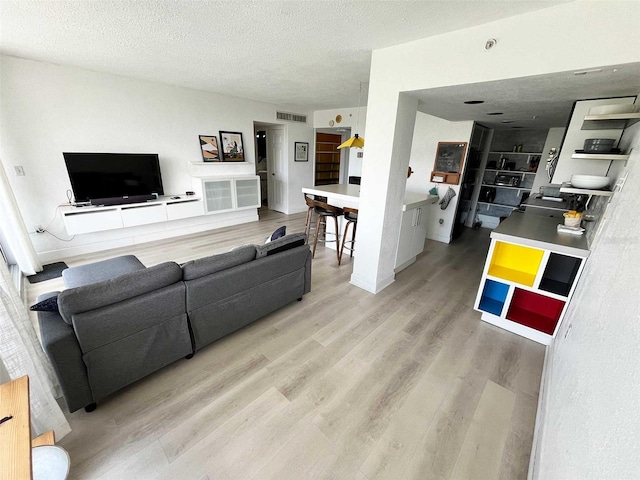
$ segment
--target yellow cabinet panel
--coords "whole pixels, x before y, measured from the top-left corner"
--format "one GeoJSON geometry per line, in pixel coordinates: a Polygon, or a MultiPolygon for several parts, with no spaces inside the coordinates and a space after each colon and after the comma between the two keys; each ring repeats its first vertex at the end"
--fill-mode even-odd
{"type": "Polygon", "coordinates": [[[531,287],[533,287],[538,270],[540,267],[544,253],[543,250],[502,242],[496,242],[488,271],[489,275],[531,287]]]}

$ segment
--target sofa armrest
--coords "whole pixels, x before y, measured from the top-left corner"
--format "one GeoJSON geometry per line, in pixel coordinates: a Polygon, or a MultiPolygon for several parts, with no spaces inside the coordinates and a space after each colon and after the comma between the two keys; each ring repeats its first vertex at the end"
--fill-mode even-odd
{"type": "MultiPolygon", "coordinates": [[[[47,355],[58,378],[70,412],[73,412],[88,405],[94,403],[92,392],[88,380],[86,368],[83,359],[81,350],[75,335],[73,327],[67,324],[57,312],[45,312],[39,311],[38,318],[43,348],[47,355]]],[[[37,301],[41,301],[59,293],[56,292],[39,296],[37,301]]]]}

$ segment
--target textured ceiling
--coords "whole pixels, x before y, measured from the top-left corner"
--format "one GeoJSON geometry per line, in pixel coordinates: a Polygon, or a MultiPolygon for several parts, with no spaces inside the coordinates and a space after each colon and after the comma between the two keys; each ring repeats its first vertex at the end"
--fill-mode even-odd
{"type": "Polygon", "coordinates": [[[360,82],[368,82],[372,50],[398,44],[553,6],[569,0],[531,1],[527,0],[445,1],[428,0],[384,1],[272,1],[166,0],[149,1],[133,0],[0,0],[0,51],[5,54],[216,92],[228,95],[312,110],[356,106],[360,82]]]}
{"type": "Polygon", "coordinates": [[[419,110],[426,113],[452,121],[474,120],[484,125],[495,128],[537,128],[566,127],[575,100],[626,96],[640,95],[640,63],[602,67],[602,71],[589,73],[584,75],[575,75],[573,71],[490,82],[431,89],[412,93],[420,99],[419,110]],[[484,100],[483,104],[469,105],[463,103],[468,100],[484,100]],[[486,115],[501,111],[504,115],[486,115]],[[506,125],[502,121],[513,121],[506,125]]]}

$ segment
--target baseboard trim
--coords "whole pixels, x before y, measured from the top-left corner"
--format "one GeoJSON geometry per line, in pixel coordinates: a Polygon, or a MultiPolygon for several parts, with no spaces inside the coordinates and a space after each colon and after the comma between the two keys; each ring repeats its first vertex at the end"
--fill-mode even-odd
{"type": "Polygon", "coordinates": [[[539,464],[539,455],[541,443],[543,439],[544,429],[544,423],[546,415],[546,394],[550,381],[550,375],[552,364],[552,344],[546,348],[539,391],[538,401],[531,452],[527,480],[537,480],[539,476],[537,468],[539,464]]]}
{"type": "Polygon", "coordinates": [[[376,294],[385,289],[395,281],[395,276],[394,274],[374,284],[354,274],[351,275],[350,283],[371,293],[376,294]]]}

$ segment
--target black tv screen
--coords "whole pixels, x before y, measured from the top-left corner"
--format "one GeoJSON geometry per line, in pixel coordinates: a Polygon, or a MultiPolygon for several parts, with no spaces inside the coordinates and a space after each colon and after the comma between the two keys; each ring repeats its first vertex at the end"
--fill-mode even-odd
{"type": "Polygon", "coordinates": [[[76,202],[87,202],[94,199],[99,199],[136,196],[141,195],[164,195],[158,156],[157,154],[109,153],[92,153],[64,152],[63,154],[76,202]]]}

